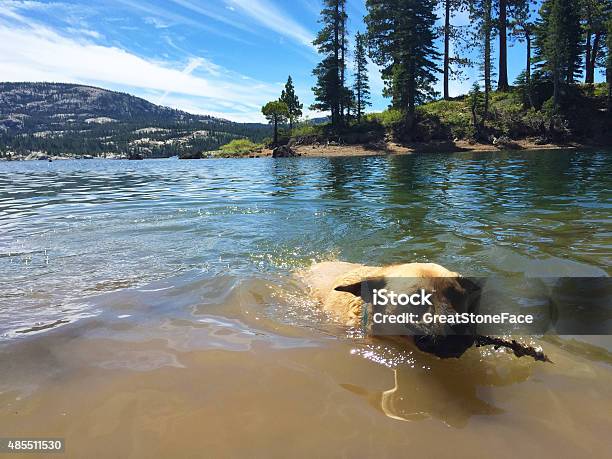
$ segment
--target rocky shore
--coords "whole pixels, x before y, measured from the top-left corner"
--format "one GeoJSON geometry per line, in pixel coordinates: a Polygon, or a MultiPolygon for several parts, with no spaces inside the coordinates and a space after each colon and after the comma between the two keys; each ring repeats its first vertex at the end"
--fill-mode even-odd
{"type": "Polygon", "coordinates": [[[335,143],[304,145],[300,145],[293,147],[300,156],[321,157],[353,156],[388,155],[397,155],[419,153],[481,152],[488,152],[506,150],[547,150],[566,149],[589,148],[595,146],[578,143],[555,144],[551,143],[542,143],[535,139],[529,139],[507,142],[503,139],[492,144],[476,143],[460,140],[452,142],[434,141],[423,143],[413,143],[401,144],[393,142],[383,142],[372,144],[343,145],[335,143]]]}
{"type": "MultiPolygon", "coordinates": [[[[590,145],[574,142],[570,142],[563,144],[543,143],[539,139],[509,140],[500,137],[491,144],[469,142],[464,140],[457,140],[453,142],[443,141],[436,141],[402,144],[394,142],[383,142],[359,144],[343,144],[335,142],[285,145],[274,148],[260,148],[256,150],[239,154],[228,154],[222,151],[210,151],[182,157],[181,159],[247,158],[254,158],[271,157],[275,158],[294,157],[335,157],[358,156],[395,155],[419,153],[483,152],[507,150],[549,150],[564,149],[593,148],[600,145],[590,145]]],[[[144,159],[141,155],[131,157],[109,153],[103,156],[84,155],[80,156],[54,156],[41,152],[33,152],[27,155],[22,155],[11,153],[0,156],[0,160],[13,161],[35,160],[42,161],[85,159],[137,160],[144,159]]]]}
{"type": "Polygon", "coordinates": [[[109,153],[103,156],[84,155],[70,156],[51,155],[44,152],[32,152],[28,154],[21,154],[9,152],[3,155],[0,155],[0,161],[54,161],[61,160],[90,159],[107,159],[116,160],[139,159],[145,159],[141,156],[137,157],[129,157],[125,155],[120,155],[112,153],[109,153]]]}

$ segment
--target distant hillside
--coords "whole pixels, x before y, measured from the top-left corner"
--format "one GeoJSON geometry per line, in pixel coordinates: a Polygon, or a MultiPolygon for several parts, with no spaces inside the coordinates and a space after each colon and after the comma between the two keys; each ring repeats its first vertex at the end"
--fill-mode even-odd
{"type": "Polygon", "coordinates": [[[163,157],[192,152],[213,150],[235,138],[248,138],[257,142],[270,135],[270,126],[256,123],[243,124],[203,115],[195,115],[161,106],[128,94],[83,85],[56,83],[0,83],[0,152],[10,152],[21,154],[38,151],[54,155],[121,155],[140,154],[146,157],[163,157]]]}

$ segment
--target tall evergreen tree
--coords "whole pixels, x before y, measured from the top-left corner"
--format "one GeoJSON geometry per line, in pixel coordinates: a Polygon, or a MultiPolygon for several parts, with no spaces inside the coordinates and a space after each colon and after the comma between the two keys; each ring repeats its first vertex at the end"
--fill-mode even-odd
{"type": "Polygon", "coordinates": [[[355,38],[355,53],[354,57],[355,77],[354,87],[353,89],[355,100],[354,102],[357,121],[360,122],[363,114],[367,106],[371,105],[370,98],[369,76],[367,70],[367,49],[366,36],[358,32],[357,31],[355,38]]]}
{"type": "Polygon", "coordinates": [[[316,102],[310,107],[315,110],[330,111],[332,126],[338,128],[343,122],[343,108],[347,95],[347,90],[344,85],[346,44],[346,29],[347,16],[345,10],[345,0],[324,0],[324,7],[321,12],[321,17],[319,21],[323,26],[313,43],[323,58],[313,71],[313,75],[318,79],[313,90],[316,102]]]}
{"type": "Polygon", "coordinates": [[[544,0],[540,10],[540,17],[537,22],[535,32],[535,58],[538,62],[541,69],[549,75],[553,83],[553,103],[556,110],[559,106],[566,86],[573,83],[581,71],[581,36],[580,11],[572,0],[544,0]]]}
{"type": "Polygon", "coordinates": [[[443,35],[444,39],[443,64],[443,97],[448,100],[450,98],[449,85],[451,77],[457,77],[461,75],[460,68],[470,65],[470,59],[459,57],[457,54],[451,55],[451,42],[457,44],[465,36],[464,27],[454,26],[451,22],[453,15],[458,12],[464,10],[468,3],[468,0],[441,0],[444,10],[444,18],[443,35]]]}
{"type": "Polygon", "coordinates": [[[475,42],[480,51],[481,57],[481,70],[484,86],[484,101],[483,118],[487,118],[489,109],[490,94],[492,89],[493,66],[492,57],[492,41],[494,32],[493,7],[493,0],[470,0],[470,16],[472,23],[477,26],[474,28],[475,42]]]}
{"type": "Polygon", "coordinates": [[[302,114],[303,103],[301,104],[298,97],[295,93],[295,89],[293,84],[292,77],[289,75],[284,89],[281,94],[280,100],[286,104],[288,111],[289,126],[291,131],[293,128],[294,121],[300,118],[302,114]]]}
{"type": "Polygon", "coordinates": [[[346,0],[339,2],[340,10],[340,28],[339,32],[340,38],[340,57],[339,61],[340,77],[340,87],[342,92],[342,96],[340,100],[340,111],[341,121],[344,121],[344,116],[345,110],[349,110],[352,95],[350,89],[347,88],[346,81],[346,59],[348,51],[347,47],[348,40],[347,21],[348,17],[346,13],[346,0]]]}
{"type": "Polygon", "coordinates": [[[498,20],[499,48],[499,63],[498,65],[499,69],[498,90],[503,91],[507,91],[509,87],[507,67],[507,6],[508,0],[499,0],[499,16],[498,20]]]}
{"type": "Polygon", "coordinates": [[[371,55],[375,62],[382,67],[382,76],[386,83],[385,94],[391,96],[393,106],[404,111],[406,124],[409,131],[413,128],[416,105],[425,101],[435,95],[433,85],[436,80],[436,73],[441,72],[436,63],[440,56],[435,46],[436,32],[434,27],[436,19],[434,12],[434,0],[366,0],[368,12],[366,19],[371,55]]]}
{"type": "Polygon", "coordinates": [[[598,62],[603,62],[604,51],[607,33],[607,21],[612,15],[612,2],[609,0],[582,0],[582,12],[584,32],[585,52],[585,58],[584,62],[585,70],[585,83],[590,84],[594,84],[595,70],[598,62]]]}
{"type": "Polygon", "coordinates": [[[497,23],[498,27],[499,43],[498,82],[497,90],[505,91],[509,90],[508,73],[507,69],[508,65],[507,60],[507,49],[508,27],[511,19],[515,19],[520,17],[524,17],[528,13],[530,0],[497,0],[498,13],[497,23]]]}
{"type": "Polygon", "coordinates": [[[450,63],[450,50],[451,28],[451,17],[454,4],[453,0],[443,0],[445,14],[444,19],[444,47],[443,70],[443,95],[444,99],[449,99],[450,96],[449,91],[450,63]]]}
{"type": "Polygon", "coordinates": [[[514,20],[510,23],[511,30],[510,34],[512,38],[521,42],[524,41],[526,44],[526,51],[525,74],[527,83],[529,83],[531,78],[532,43],[535,27],[535,23],[530,20],[528,9],[521,14],[515,16],[514,20]]]}
{"type": "Polygon", "coordinates": [[[526,58],[524,74],[524,85],[526,89],[528,102],[530,107],[534,107],[532,96],[531,72],[532,52],[532,43],[535,25],[529,18],[529,13],[516,17],[516,19],[511,23],[511,37],[522,42],[523,40],[526,45],[526,58]]]}
{"type": "Polygon", "coordinates": [[[287,120],[288,116],[288,110],[287,105],[283,102],[279,100],[275,100],[269,102],[261,108],[262,113],[273,127],[274,130],[273,145],[276,146],[278,145],[278,125],[283,123],[287,120]]]}
{"type": "Polygon", "coordinates": [[[610,17],[607,22],[607,49],[606,72],[606,78],[608,89],[607,95],[608,103],[608,116],[612,118],[612,17],[610,17]]]}

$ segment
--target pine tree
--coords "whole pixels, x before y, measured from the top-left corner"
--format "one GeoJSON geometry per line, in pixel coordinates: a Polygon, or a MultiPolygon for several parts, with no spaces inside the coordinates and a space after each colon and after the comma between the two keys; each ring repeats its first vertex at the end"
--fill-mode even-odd
{"type": "Polygon", "coordinates": [[[294,121],[301,117],[302,113],[303,104],[300,103],[298,97],[295,93],[295,89],[293,84],[292,77],[289,75],[284,89],[281,94],[280,100],[286,104],[288,111],[289,126],[291,131],[293,128],[294,121]]]}
{"type": "Polygon", "coordinates": [[[336,128],[343,124],[343,107],[345,103],[347,91],[344,85],[346,44],[346,29],[347,16],[345,10],[345,0],[324,0],[324,7],[321,13],[320,22],[323,26],[313,43],[317,48],[319,53],[324,56],[322,60],[312,72],[318,81],[313,89],[316,102],[310,107],[315,110],[330,111],[332,126],[336,128]]]}
{"type": "Polygon", "coordinates": [[[610,17],[607,22],[607,50],[606,73],[606,78],[608,89],[607,95],[608,103],[608,116],[612,118],[612,17],[610,17]]]}
{"type": "Polygon", "coordinates": [[[488,118],[490,95],[492,88],[493,67],[492,58],[492,42],[494,31],[493,8],[493,0],[472,0],[470,3],[470,17],[472,21],[476,26],[474,33],[476,39],[475,41],[480,50],[482,62],[481,69],[484,86],[484,108],[483,118],[488,118]]]}
{"type": "Polygon", "coordinates": [[[355,91],[351,88],[347,88],[346,96],[345,101],[346,106],[346,111],[345,120],[347,124],[351,123],[357,113],[357,101],[355,91]]]}
{"type": "Polygon", "coordinates": [[[451,22],[452,0],[443,0],[445,11],[444,34],[444,49],[443,72],[443,95],[444,99],[450,99],[449,88],[450,59],[450,48],[451,22]]]}
{"type": "Polygon", "coordinates": [[[499,44],[499,60],[498,69],[499,67],[498,85],[497,89],[501,91],[508,91],[510,87],[508,80],[507,48],[508,28],[510,19],[514,19],[528,15],[530,0],[497,0],[497,5],[499,14],[497,22],[498,26],[499,44]]]}
{"type": "Polygon", "coordinates": [[[478,115],[481,113],[484,105],[484,98],[479,85],[476,81],[472,87],[472,89],[469,94],[469,103],[472,121],[472,126],[474,133],[473,135],[474,139],[479,139],[481,134],[482,124],[485,119],[478,115]]]}
{"type": "Polygon", "coordinates": [[[340,101],[340,112],[341,122],[344,122],[344,111],[349,109],[352,94],[350,90],[346,85],[346,57],[348,52],[347,45],[348,40],[347,31],[347,21],[348,17],[346,13],[346,0],[339,2],[340,8],[340,17],[341,19],[339,27],[340,45],[340,57],[339,61],[340,77],[340,86],[342,94],[340,101]]]}
{"type": "Polygon", "coordinates": [[[498,90],[503,91],[507,91],[509,87],[507,68],[507,0],[499,0],[499,16],[498,20],[499,46],[499,69],[498,90]]]}
{"type": "Polygon", "coordinates": [[[582,0],[582,11],[585,40],[585,83],[590,84],[594,84],[595,69],[599,61],[603,63],[603,51],[605,46],[607,31],[607,22],[608,18],[612,17],[612,3],[608,0],[582,0]]]}
{"type": "Polygon", "coordinates": [[[468,5],[468,0],[441,0],[444,8],[444,25],[442,30],[444,38],[443,67],[443,97],[448,100],[450,98],[449,85],[451,77],[460,78],[462,75],[461,68],[466,67],[471,64],[469,59],[456,55],[451,55],[451,41],[456,44],[461,43],[461,39],[465,36],[464,27],[456,26],[452,25],[451,20],[454,14],[465,9],[468,5]]]}
{"type": "Polygon", "coordinates": [[[517,16],[511,24],[511,37],[522,42],[525,41],[526,45],[526,56],[525,69],[520,78],[523,80],[522,85],[525,89],[528,103],[530,108],[534,107],[532,95],[531,71],[532,51],[532,43],[535,25],[534,23],[529,20],[529,14],[517,16]]]}
{"type": "Polygon", "coordinates": [[[368,13],[365,19],[367,24],[371,55],[375,62],[382,67],[382,76],[386,83],[385,95],[391,95],[393,106],[404,111],[407,128],[412,131],[416,105],[426,101],[435,95],[433,85],[436,80],[436,74],[440,71],[436,63],[440,56],[435,46],[436,32],[434,27],[436,19],[433,0],[366,0],[368,13]]]}
{"type": "Polygon", "coordinates": [[[549,75],[553,83],[553,103],[555,110],[559,108],[566,85],[573,84],[581,69],[581,37],[580,12],[575,6],[575,2],[571,0],[544,0],[540,10],[540,17],[536,24],[534,45],[535,49],[535,60],[539,62],[540,68],[549,75]]]}
{"type": "Polygon", "coordinates": [[[262,113],[271,124],[273,124],[274,132],[273,145],[276,146],[278,145],[278,125],[285,122],[288,117],[288,110],[287,105],[283,102],[279,100],[274,100],[276,101],[271,101],[262,107],[262,113]]]}
{"type": "Polygon", "coordinates": [[[356,33],[355,40],[355,63],[355,80],[353,89],[355,100],[354,102],[357,121],[360,122],[363,114],[367,106],[371,105],[370,98],[370,94],[369,79],[367,69],[367,61],[366,36],[358,32],[356,33]]]}

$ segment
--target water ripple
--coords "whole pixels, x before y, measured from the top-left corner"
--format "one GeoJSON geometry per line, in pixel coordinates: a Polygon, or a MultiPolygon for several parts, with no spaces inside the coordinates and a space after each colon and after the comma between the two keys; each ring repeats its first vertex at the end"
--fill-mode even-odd
{"type": "Polygon", "coordinates": [[[552,273],[600,274],[609,270],[612,229],[610,224],[612,163],[609,153],[604,151],[558,152],[477,153],[356,158],[320,158],[192,161],[154,160],[137,162],[119,161],[80,161],[0,163],[0,336],[66,319],[66,306],[95,293],[135,287],[195,270],[209,276],[229,275],[246,278],[264,273],[283,274],[316,260],[333,258],[374,264],[411,261],[435,261],[462,272],[480,274],[534,271],[552,273]]]}

